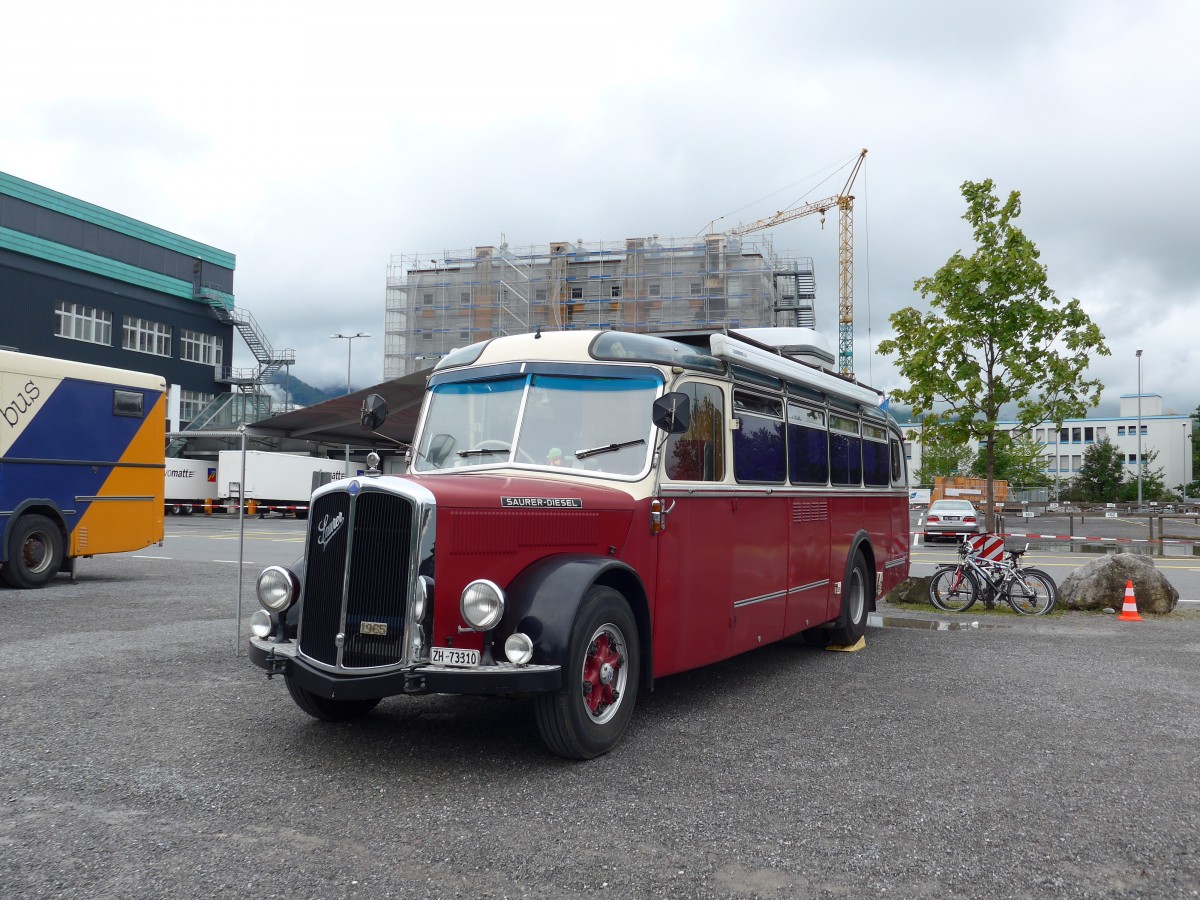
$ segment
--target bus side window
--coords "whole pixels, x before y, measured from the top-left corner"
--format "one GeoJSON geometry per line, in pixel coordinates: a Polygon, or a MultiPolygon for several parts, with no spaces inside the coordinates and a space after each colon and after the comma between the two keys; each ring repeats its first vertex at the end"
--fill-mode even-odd
{"type": "Polygon", "coordinates": [[[831,480],[834,485],[849,486],[857,486],[862,484],[862,455],[859,422],[855,419],[831,413],[829,417],[830,429],[831,480]]]}
{"type": "Polygon", "coordinates": [[[864,483],[869,486],[887,486],[889,482],[888,435],[884,428],[865,422],[862,425],[863,438],[862,451],[864,483]]]}
{"type": "Polygon", "coordinates": [[[113,414],[118,416],[142,418],[144,414],[144,395],[139,391],[132,391],[115,389],[113,393],[113,414]]]}
{"type": "Polygon", "coordinates": [[[905,480],[904,476],[903,459],[903,455],[901,451],[900,442],[895,438],[891,438],[890,443],[890,470],[891,480],[894,485],[903,485],[905,480]]]}
{"type": "Polygon", "coordinates": [[[691,408],[691,422],[688,432],[669,436],[664,449],[667,479],[680,481],[719,481],[724,479],[724,408],[722,391],[718,387],[697,383],[688,383],[677,389],[689,396],[691,408]]]}
{"type": "Polygon", "coordinates": [[[785,443],[782,400],[734,389],[734,405],[739,421],[739,427],[734,432],[734,473],[737,482],[762,483],[784,483],[786,475],[785,443]]]}
{"type": "Polygon", "coordinates": [[[825,413],[820,411],[788,402],[788,445],[790,480],[792,484],[827,484],[829,477],[828,435],[825,429],[825,413]]]}

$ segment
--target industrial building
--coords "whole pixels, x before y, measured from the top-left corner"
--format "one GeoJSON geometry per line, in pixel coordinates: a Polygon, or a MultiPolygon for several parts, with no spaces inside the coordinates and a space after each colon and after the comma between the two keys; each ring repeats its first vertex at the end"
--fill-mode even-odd
{"type": "Polygon", "coordinates": [[[815,281],[811,258],[779,259],[768,241],[752,242],[727,233],[687,239],[630,238],[614,243],[561,242],[514,249],[504,243],[461,251],[392,256],[386,283],[384,379],[396,378],[430,366],[452,349],[493,337],[530,331],[593,328],[648,332],[787,325],[815,328],[815,281]]]}
{"type": "Polygon", "coordinates": [[[235,255],[4,173],[0,172],[0,346],[22,352],[157,374],[169,384],[168,430],[179,430],[187,426],[224,426],[268,415],[270,402],[260,388],[280,367],[294,362],[293,350],[274,351],[251,315],[234,304],[235,255]],[[244,372],[232,369],[234,331],[242,334],[258,365],[244,372]]]}

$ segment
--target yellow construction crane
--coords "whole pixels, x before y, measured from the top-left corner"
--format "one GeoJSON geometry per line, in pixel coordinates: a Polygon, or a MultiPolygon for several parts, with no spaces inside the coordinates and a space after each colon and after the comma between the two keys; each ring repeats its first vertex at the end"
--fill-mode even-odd
{"type": "Polygon", "coordinates": [[[839,373],[850,377],[854,376],[853,347],[853,325],[854,319],[853,286],[853,197],[850,191],[867,153],[865,147],[858,156],[843,189],[839,194],[787,210],[780,211],[769,217],[728,230],[726,234],[733,236],[743,235],[773,227],[813,213],[820,213],[822,225],[826,211],[835,207],[839,210],[839,373]]]}

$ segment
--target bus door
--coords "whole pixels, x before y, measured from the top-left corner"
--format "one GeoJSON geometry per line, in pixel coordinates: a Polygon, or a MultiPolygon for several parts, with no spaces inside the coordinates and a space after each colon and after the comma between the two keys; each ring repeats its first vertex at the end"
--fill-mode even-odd
{"type": "Polygon", "coordinates": [[[732,531],[729,536],[732,553],[732,581],[730,599],[732,610],[731,652],[735,654],[783,638],[788,598],[788,557],[789,505],[782,491],[786,483],[785,434],[782,399],[735,387],[733,394],[733,406],[737,424],[732,430],[733,468],[739,490],[733,497],[732,531]]]}
{"type": "Polygon", "coordinates": [[[789,483],[802,491],[790,497],[790,517],[787,615],[784,633],[791,635],[825,621],[832,593],[832,582],[842,577],[831,575],[829,550],[830,536],[830,517],[828,435],[824,409],[788,402],[787,434],[789,483]]]}
{"type": "Polygon", "coordinates": [[[730,490],[722,484],[726,470],[724,396],[719,386],[688,382],[677,389],[690,396],[691,420],[689,431],[669,437],[663,448],[662,498],[669,509],[665,530],[657,536],[658,549],[654,660],[655,674],[660,676],[729,657],[731,614],[728,600],[732,590],[731,539],[733,531],[733,508],[730,490]]]}

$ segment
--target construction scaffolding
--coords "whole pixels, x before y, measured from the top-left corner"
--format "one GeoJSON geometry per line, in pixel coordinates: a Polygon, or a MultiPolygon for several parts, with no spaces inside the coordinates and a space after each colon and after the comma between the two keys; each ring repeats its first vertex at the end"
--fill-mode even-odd
{"type": "Polygon", "coordinates": [[[429,367],[451,350],[492,337],[531,331],[592,328],[650,332],[788,325],[815,328],[815,281],[811,258],[777,258],[768,240],[750,242],[724,233],[686,239],[632,238],[610,243],[561,242],[513,250],[505,243],[462,251],[392,256],[388,271],[385,312],[385,380],[429,367]]]}

